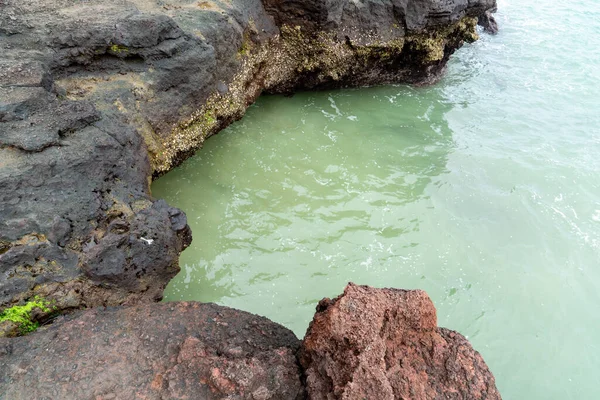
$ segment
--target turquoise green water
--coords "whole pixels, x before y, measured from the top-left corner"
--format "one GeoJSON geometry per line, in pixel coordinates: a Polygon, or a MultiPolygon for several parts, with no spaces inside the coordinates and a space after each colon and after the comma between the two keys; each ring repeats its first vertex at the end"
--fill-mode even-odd
{"type": "Polygon", "coordinates": [[[215,302],[262,314],[293,329],[302,338],[319,298],[338,295],[348,281],[376,286],[425,289],[437,305],[439,324],[465,333],[489,364],[505,399],[600,399],[600,68],[600,3],[595,0],[560,1],[506,0],[499,2],[502,33],[463,48],[452,58],[447,75],[440,83],[430,88],[386,87],[261,98],[243,120],[207,142],[203,151],[153,184],[153,194],[186,211],[195,240],[181,258],[182,271],[168,287],[165,300],[192,299],[215,302]]]}

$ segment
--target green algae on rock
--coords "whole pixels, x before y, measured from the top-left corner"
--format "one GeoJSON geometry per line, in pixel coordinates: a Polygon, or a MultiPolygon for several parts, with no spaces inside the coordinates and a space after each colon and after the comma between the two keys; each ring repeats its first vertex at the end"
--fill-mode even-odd
{"type": "Polygon", "coordinates": [[[32,314],[36,308],[44,314],[48,314],[52,312],[54,308],[51,302],[37,296],[34,299],[29,301],[23,305],[15,305],[0,312],[0,336],[12,336],[23,335],[35,331],[39,326],[38,320],[34,318],[32,314]]]}
{"type": "Polygon", "coordinates": [[[407,37],[406,42],[416,51],[420,51],[424,52],[422,59],[425,64],[441,60],[444,58],[445,48],[449,41],[454,40],[463,40],[469,44],[479,39],[476,29],[478,19],[471,17],[465,17],[455,24],[444,28],[438,31],[432,31],[421,34],[414,34],[407,37]]]}

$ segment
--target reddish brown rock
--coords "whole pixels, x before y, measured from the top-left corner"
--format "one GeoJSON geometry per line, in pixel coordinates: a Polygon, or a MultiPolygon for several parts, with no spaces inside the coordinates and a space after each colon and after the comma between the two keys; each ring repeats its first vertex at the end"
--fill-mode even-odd
{"type": "Polygon", "coordinates": [[[310,399],[388,400],[393,399],[500,399],[493,377],[481,357],[461,334],[437,326],[435,307],[425,292],[390,289],[376,289],[350,284],[339,298],[321,301],[302,345],[291,331],[262,317],[221,306],[191,302],[152,304],[126,308],[92,309],[64,317],[30,335],[12,339],[0,338],[0,399],[95,399],[202,399],[297,400],[305,398],[305,387],[310,399]],[[304,389],[301,378],[302,372],[295,356],[299,353],[306,380],[304,389]]]}
{"type": "Polygon", "coordinates": [[[302,398],[301,372],[295,356],[300,343],[291,331],[262,317],[215,304],[183,303],[151,304],[127,308],[96,309],[77,313],[27,336],[12,339],[0,338],[0,399],[92,399],[96,400],[119,399],[247,399],[254,400],[302,398]]]}
{"type": "Polygon", "coordinates": [[[464,337],[458,333],[438,327],[435,307],[426,293],[418,290],[376,289],[350,283],[342,295],[333,300],[325,299],[321,301],[303,343],[300,358],[306,377],[306,388],[311,399],[378,399],[500,399],[493,376],[479,353],[475,351],[464,337]]]}

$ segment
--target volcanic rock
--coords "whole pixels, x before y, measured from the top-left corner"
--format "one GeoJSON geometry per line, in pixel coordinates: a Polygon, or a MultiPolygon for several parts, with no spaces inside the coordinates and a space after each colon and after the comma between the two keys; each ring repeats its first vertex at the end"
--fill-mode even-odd
{"type": "Polygon", "coordinates": [[[245,399],[254,400],[302,398],[301,372],[295,356],[300,343],[291,331],[262,317],[216,305],[190,302],[184,303],[149,304],[126,308],[119,307],[78,312],[26,336],[17,338],[0,338],[0,399],[22,400],[39,399],[93,399],[97,400],[120,399],[245,399]]]}
{"type": "Polygon", "coordinates": [[[473,349],[465,337],[458,333],[444,328],[438,328],[435,307],[426,293],[419,290],[377,289],[349,284],[342,295],[332,300],[326,298],[320,302],[303,342],[300,359],[306,375],[306,387],[309,397],[314,400],[327,399],[375,399],[382,400],[405,399],[500,399],[493,376],[479,353],[473,349]]]}
{"type": "Polygon", "coordinates": [[[242,117],[247,107],[264,91],[272,93],[401,82],[426,83],[437,79],[451,54],[465,42],[477,40],[476,22],[495,6],[495,0],[367,0],[363,1],[277,0],[190,1],[184,0],[0,0],[0,239],[0,310],[40,297],[52,302],[60,312],[75,308],[118,305],[160,300],[166,283],[179,271],[178,256],[192,241],[184,213],[151,196],[150,180],[172,169],[201,147],[205,139],[242,117]]]}

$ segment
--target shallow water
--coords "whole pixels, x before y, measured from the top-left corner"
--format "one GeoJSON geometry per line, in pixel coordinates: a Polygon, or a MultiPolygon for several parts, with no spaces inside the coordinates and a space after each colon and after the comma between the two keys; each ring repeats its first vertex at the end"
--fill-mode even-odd
{"type": "Polygon", "coordinates": [[[464,47],[454,56],[444,79],[434,87],[416,88],[401,86],[300,94],[290,98],[263,96],[241,121],[210,140],[197,155],[153,184],[153,194],[186,211],[193,231],[194,243],[181,257],[182,271],[167,288],[166,299],[211,301],[261,314],[287,326],[302,338],[319,298],[338,295],[348,281],[383,287],[418,288],[428,291],[438,310],[439,324],[462,332],[484,356],[505,399],[600,399],[600,160],[600,3],[595,0],[556,1],[500,0],[501,33],[464,47]]]}

